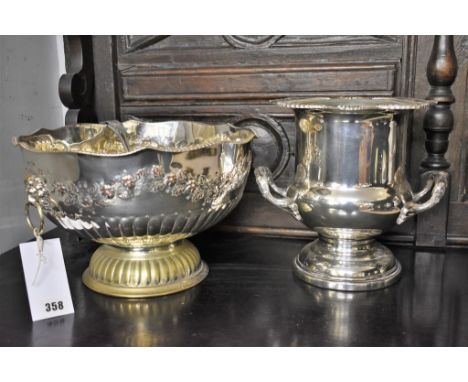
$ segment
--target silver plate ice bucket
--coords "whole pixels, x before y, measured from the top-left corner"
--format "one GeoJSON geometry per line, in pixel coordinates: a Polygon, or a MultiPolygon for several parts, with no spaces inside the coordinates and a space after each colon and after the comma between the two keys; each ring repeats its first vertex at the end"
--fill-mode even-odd
{"type": "Polygon", "coordinates": [[[316,98],[311,99],[279,101],[279,105],[293,109],[296,115],[297,135],[296,171],[294,179],[287,189],[278,188],[274,183],[270,172],[266,167],[260,167],[255,170],[257,182],[263,196],[277,206],[287,211],[319,234],[319,239],[305,246],[294,260],[294,271],[300,278],[313,285],[338,290],[367,290],[385,287],[396,281],[402,268],[389,249],[374,240],[375,236],[392,227],[395,223],[400,224],[414,214],[425,211],[438,203],[444,194],[447,186],[447,172],[437,171],[428,173],[428,182],[420,192],[413,193],[407,180],[405,172],[406,156],[406,130],[402,128],[400,121],[404,114],[429,105],[430,101],[396,98],[316,98]]]}

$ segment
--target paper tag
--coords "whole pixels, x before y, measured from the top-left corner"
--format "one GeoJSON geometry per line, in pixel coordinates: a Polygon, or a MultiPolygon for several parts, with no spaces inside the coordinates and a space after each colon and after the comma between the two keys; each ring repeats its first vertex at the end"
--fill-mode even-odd
{"type": "Polygon", "coordinates": [[[32,319],[36,321],[63,315],[72,314],[74,310],[61,247],[60,240],[58,238],[54,239],[44,240],[43,253],[45,258],[38,269],[40,259],[38,255],[38,247],[36,241],[20,244],[20,250],[32,319]]]}

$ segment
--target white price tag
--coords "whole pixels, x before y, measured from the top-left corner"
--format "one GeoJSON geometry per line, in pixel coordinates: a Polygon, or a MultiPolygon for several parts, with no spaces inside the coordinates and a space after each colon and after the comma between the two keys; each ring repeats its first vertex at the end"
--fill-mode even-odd
{"type": "Polygon", "coordinates": [[[36,241],[20,244],[20,250],[32,319],[34,321],[75,313],[73,306],[60,241],[57,237],[56,239],[43,240],[43,260],[38,255],[38,245],[36,241]]]}

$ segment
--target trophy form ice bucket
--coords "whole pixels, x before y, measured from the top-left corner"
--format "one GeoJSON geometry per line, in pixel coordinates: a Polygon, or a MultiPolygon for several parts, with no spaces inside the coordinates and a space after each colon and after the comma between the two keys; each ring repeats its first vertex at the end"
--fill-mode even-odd
{"type": "Polygon", "coordinates": [[[255,137],[249,129],[238,129],[228,124],[213,125],[186,121],[173,121],[154,123],[132,120],[122,123],[116,121],[100,124],[82,124],[51,130],[42,129],[31,135],[13,139],[22,150],[26,168],[27,215],[29,225],[29,206],[37,207],[40,216],[46,216],[56,224],[102,244],[93,255],[83,277],[84,283],[91,289],[104,294],[123,297],[144,297],[170,294],[192,287],[207,277],[208,269],[195,246],[185,239],[215,224],[225,217],[240,201],[251,165],[250,141],[255,137]]]}
{"type": "Polygon", "coordinates": [[[297,219],[318,233],[319,238],[302,249],[294,261],[293,267],[296,275],[310,284],[330,289],[355,291],[376,289],[388,286],[397,280],[401,271],[401,266],[389,249],[373,239],[377,235],[415,214],[426,210],[438,203],[444,194],[447,186],[447,172],[433,171],[427,174],[427,183],[419,193],[413,193],[405,176],[406,154],[406,132],[400,124],[403,114],[430,105],[432,101],[398,98],[322,98],[278,101],[279,105],[294,110],[296,118],[297,144],[295,178],[286,190],[274,185],[271,173],[266,167],[260,167],[255,170],[256,179],[263,196],[275,205],[289,212],[297,219]]]}

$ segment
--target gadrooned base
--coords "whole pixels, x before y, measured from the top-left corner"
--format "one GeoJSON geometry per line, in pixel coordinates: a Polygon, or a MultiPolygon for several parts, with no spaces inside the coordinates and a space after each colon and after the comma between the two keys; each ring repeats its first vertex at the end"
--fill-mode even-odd
{"type": "Polygon", "coordinates": [[[294,271],[297,276],[308,283],[322,288],[345,291],[364,291],[385,288],[398,280],[401,272],[401,265],[388,248],[372,239],[359,241],[347,240],[337,240],[320,238],[306,245],[295,259],[293,265],[294,271]]]}
{"type": "Polygon", "coordinates": [[[83,275],[83,283],[92,290],[102,294],[119,297],[134,298],[161,296],[176,293],[190,288],[201,282],[208,275],[208,267],[201,259],[198,251],[194,245],[187,240],[182,240],[166,246],[144,249],[130,249],[104,245],[100,246],[91,257],[90,264],[83,275]]]}

